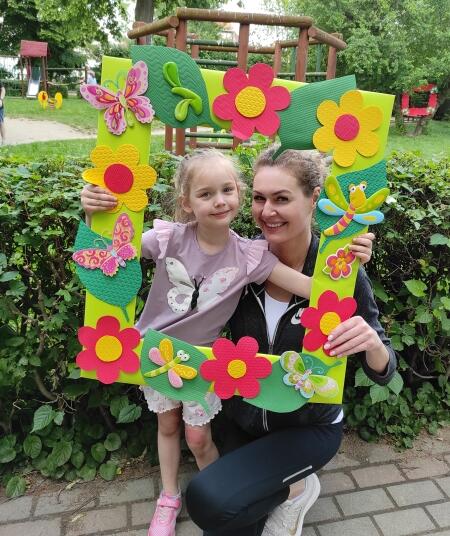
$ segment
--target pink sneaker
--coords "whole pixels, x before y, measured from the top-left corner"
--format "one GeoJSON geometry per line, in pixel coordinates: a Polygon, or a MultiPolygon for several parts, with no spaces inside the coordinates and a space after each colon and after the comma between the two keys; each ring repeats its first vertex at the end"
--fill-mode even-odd
{"type": "Polygon", "coordinates": [[[157,505],[148,532],[148,536],[175,536],[176,519],[181,510],[182,505],[181,500],[181,495],[173,497],[166,494],[162,491],[157,501],[157,505]]]}

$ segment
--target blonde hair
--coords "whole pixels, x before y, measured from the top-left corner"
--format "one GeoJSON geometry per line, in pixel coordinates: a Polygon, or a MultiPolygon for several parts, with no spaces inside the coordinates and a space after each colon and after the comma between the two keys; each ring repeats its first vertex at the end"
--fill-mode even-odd
{"type": "Polygon", "coordinates": [[[204,165],[207,161],[215,159],[221,160],[221,164],[229,166],[232,175],[236,183],[239,194],[239,199],[241,200],[245,189],[245,185],[241,179],[237,166],[232,158],[213,148],[207,148],[205,149],[198,149],[188,154],[181,160],[174,177],[175,195],[176,195],[175,204],[174,217],[175,221],[185,223],[195,220],[195,216],[191,213],[185,212],[182,205],[183,198],[189,197],[190,191],[190,186],[198,171],[200,166],[204,165]]]}
{"type": "Polygon", "coordinates": [[[273,157],[280,146],[273,145],[261,153],[255,162],[254,169],[255,175],[261,167],[277,167],[285,170],[296,179],[298,184],[305,196],[311,197],[317,187],[322,187],[324,179],[327,173],[327,168],[322,157],[317,153],[313,151],[303,151],[290,149],[283,151],[274,161],[273,157]]]}

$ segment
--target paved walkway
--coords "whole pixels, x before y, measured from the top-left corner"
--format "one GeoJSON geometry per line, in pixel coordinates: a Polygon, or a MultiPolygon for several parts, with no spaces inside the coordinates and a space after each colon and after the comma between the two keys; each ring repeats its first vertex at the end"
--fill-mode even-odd
{"type": "MultiPolygon", "coordinates": [[[[390,536],[423,535],[450,536],[450,428],[446,428],[434,438],[425,437],[417,442],[414,450],[398,453],[386,445],[364,443],[354,435],[347,436],[338,455],[319,474],[322,487],[321,497],[307,515],[303,536],[390,536]]],[[[125,475],[110,483],[97,480],[91,483],[79,484],[68,490],[62,485],[50,484],[53,492],[36,490],[33,494],[10,500],[0,496],[0,536],[76,536],[101,535],[146,536],[148,525],[160,487],[159,472],[154,472],[139,478],[129,478],[125,475]]],[[[177,531],[177,536],[196,536],[201,534],[183,509],[177,531]]],[[[193,466],[184,466],[181,481],[184,489],[193,471],[193,466]]]]}

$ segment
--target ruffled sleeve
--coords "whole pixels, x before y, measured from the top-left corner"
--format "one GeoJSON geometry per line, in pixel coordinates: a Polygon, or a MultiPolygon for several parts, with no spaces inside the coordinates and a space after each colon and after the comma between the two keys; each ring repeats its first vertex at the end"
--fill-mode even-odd
{"type": "Polygon", "coordinates": [[[261,264],[261,261],[265,252],[268,251],[268,245],[267,241],[262,239],[261,240],[251,240],[247,253],[247,277],[261,264]]]}
{"type": "Polygon", "coordinates": [[[159,247],[160,253],[159,251],[158,259],[161,259],[165,257],[169,240],[172,234],[174,223],[163,220],[155,219],[153,223],[153,228],[155,232],[159,247]]]}

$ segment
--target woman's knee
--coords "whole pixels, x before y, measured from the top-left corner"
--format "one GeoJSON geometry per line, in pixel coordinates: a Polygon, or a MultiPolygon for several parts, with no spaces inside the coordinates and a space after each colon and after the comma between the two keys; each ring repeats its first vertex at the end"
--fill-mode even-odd
{"type": "Polygon", "coordinates": [[[204,472],[199,472],[190,482],[186,491],[186,506],[191,518],[198,526],[204,530],[208,530],[220,524],[223,514],[221,511],[221,506],[223,503],[223,496],[218,491],[217,482],[212,482],[210,478],[205,478],[204,472]]]}

